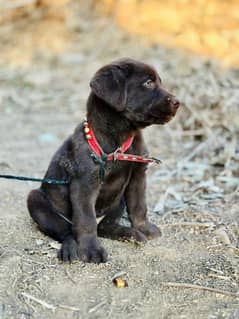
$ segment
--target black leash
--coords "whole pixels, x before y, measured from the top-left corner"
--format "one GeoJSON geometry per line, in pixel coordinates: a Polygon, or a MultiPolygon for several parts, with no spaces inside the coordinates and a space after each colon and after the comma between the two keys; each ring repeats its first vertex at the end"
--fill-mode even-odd
{"type": "Polygon", "coordinates": [[[68,181],[60,180],[50,179],[46,178],[42,179],[38,178],[34,178],[22,176],[8,175],[0,175],[0,179],[1,178],[16,180],[25,181],[40,182],[50,184],[60,185],[64,185],[69,183],[68,181]]]}
{"type": "Polygon", "coordinates": [[[107,164],[108,154],[104,153],[103,154],[101,157],[97,155],[94,153],[92,153],[91,156],[93,158],[94,162],[100,165],[99,172],[99,177],[101,185],[104,183],[105,173],[106,166],[107,164]]]}
{"type": "Polygon", "coordinates": [[[73,224],[71,220],[69,220],[65,215],[64,217],[63,213],[53,207],[51,203],[49,201],[49,203],[51,206],[53,212],[59,217],[63,219],[68,223],[72,225],[73,224]]]}
{"type": "MultiPolygon", "coordinates": [[[[50,184],[60,185],[64,185],[69,183],[68,181],[51,179],[44,179],[27,177],[23,176],[7,175],[0,175],[0,178],[2,178],[14,180],[27,181],[40,182],[50,184]]],[[[72,225],[72,222],[60,212],[54,208],[52,207],[53,212],[57,215],[63,219],[68,223],[72,225]]]]}

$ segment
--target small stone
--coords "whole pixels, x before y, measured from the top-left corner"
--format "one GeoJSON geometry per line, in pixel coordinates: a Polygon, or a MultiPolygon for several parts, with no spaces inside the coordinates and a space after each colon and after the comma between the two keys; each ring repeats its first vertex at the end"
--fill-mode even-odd
{"type": "Polygon", "coordinates": [[[36,245],[40,246],[43,245],[43,240],[39,239],[36,239],[36,245]]]}

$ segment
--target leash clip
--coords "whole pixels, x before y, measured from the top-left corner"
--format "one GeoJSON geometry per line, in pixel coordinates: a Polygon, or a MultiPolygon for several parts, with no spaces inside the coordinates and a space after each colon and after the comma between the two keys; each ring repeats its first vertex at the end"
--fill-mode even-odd
{"type": "Polygon", "coordinates": [[[90,155],[92,158],[94,162],[98,164],[99,162],[99,158],[95,153],[91,153],[90,155]]]}
{"type": "Polygon", "coordinates": [[[113,153],[113,161],[117,161],[117,154],[121,151],[121,147],[118,147],[113,153]]]}
{"type": "Polygon", "coordinates": [[[159,164],[163,162],[158,158],[154,157],[150,157],[150,159],[151,159],[157,164],[159,164]]]}

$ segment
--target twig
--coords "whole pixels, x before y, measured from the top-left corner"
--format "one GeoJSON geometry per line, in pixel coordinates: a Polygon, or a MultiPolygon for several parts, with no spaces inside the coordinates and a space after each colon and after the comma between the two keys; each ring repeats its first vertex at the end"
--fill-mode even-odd
{"type": "Polygon", "coordinates": [[[229,292],[231,291],[226,291],[219,289],[212,288],[199,285],[190,284],[182,283],[166,282],[162,282],[161,284],[166,287],[167,287],[186,288],[202,290],[208,291],[216,293],[221,294],[228,296],[239,298],[239,293],[229,292]]]}
{"type": "Polygon", "coordinates": [[[75,284],[77,284],[77,281],[73,279],[71,275],[68,270],[69,269],[65,269],[65,273],[70,280],[75,284]]]}
{"type": "Polygon", "coordinates": [[[185,222],[181,223],[161,224],[161,226],[162,228],[167,227],[187,227],[204,228],[208,228],[215,227],[215,224],[213,223],[207,223],[191,222],[185,222]]]}
{"type": "Polygon", "coordinates": [[[215,274],[211,273],[213,274],[208,274],[208,277],[217,278],[223,280],[227,280],[231,281],[232,279],[232,278],[228,276],[224,276],[215,274]]]}
{"type": "Polygon", "coordinates": [[[113,311],[113,308],[111,307],[107,317],[106,319],[112,318],[111,317],[113,311]]]}
{"type": "Polygon", "coordinates": [[[103,301],[101,302],[89,310],[89,313],[92,313],[96,311],[97,310],[107,302],[103,301]]]}
{"type": "Polygon", "coordinates": [[[224,272],[215,268],[211,268],[213,267],[209,268],[208,269],[216,273],[218,273],[222,275],[223,273],[224,275],[224,272]]]}
{"type": "Polygon", "coordinates": [[[56,306],[50,304],[45,302],[45,301],[39,299],[27,293],[23,292],[20,294],[22,295],[30,300],[32,300],[36,302],[44,307],[53,311],[54,313],[56,309],[56,306]]]}
{"type": "Polygon", "coordinates": [[[56,311],[57,307],[68,310],[75,311],[80,311],[80,309],[75,307],[61,304],[58,304],[55,306],[48,303],[29,294],[28,293],[22,292],[21,295],[22,295],[30,300],[32,300],[46,308],[52,310],[54,312],[56,311]]]}
{"type": "Polygon", "coordinates": [[[80,309],[75,307],[70,306],[61,304],[56,305],[60,308],[73,311],[80,311],[80,309]]]}

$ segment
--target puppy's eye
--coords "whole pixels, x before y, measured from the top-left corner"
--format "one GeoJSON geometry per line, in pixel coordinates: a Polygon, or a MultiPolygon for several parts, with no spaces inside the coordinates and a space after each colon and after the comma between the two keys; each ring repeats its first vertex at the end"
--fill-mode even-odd
{"type": "Polygon", "coordinates": [[[147,88],[151,89],[155,88],[155,82],[153,80],[149,79],[143,83],[143,86],[147,88]]]}

